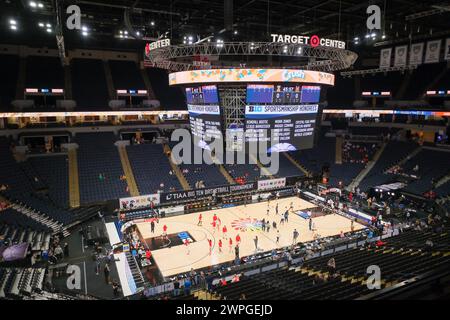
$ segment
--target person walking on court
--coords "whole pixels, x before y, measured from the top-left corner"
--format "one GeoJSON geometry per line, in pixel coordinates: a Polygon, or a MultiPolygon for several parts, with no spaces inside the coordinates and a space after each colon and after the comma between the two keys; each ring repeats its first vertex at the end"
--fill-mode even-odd
{"type": "Polygon", "coordinates": [[[231,236],[229,239],[229,253],[233,252],[232,251],[232,249],[233,241],[231,236]]]}
{"type": "Polygon", "coordinates": [[[299,235],[299,232],[295,229],[294,228],[293,235],[293,244],[297,243],[297,239],[299,235]]]}
{"type": "Polygon", "coordinates": [[[280,236],[280,232],[281,231],[277,230],[276,243],[277,244],[279,244],[280,236]]]}
{"type": "Polygon", "coordinates": [[[278,214],[278,204],[277,202],[275,209],[275,212],[277,216],[278,214]]]}
{"type": "Polygon", "coordinates": [[[310,217],[309,220],[309,231],[312,231],[312,217],[310,217]]]}
{"type": "Polygon", "coordinates": [[[109,284],[109,280],[110,270],[109,266],[106,262],[104,269],[104,273],[105,279],[106,284],[109,284]]]}
{"type": "Polygon", "coordinates": [[[211,255],[212,251],[212,240],[210,239],[208,239],[209,251],[209,255],[211,255]]]}
{"type": "Polygon", "coordinates": [[[270,228],[270,223],[268,220],[266,223],[266,231],[269,232],[270,228]]]}
{"type": "Polygon", "coordinates": [[[272,225],[273,229],[277,229],[277,226],[276,221],[273,221],[272,225]]]}
{"type": "Polygon", "coordinates": [[[150,225],[151,227],[151,233],[154,233],[155,229],[155,224],[154,220],[152,220],[150,225]]]}
{"type": "Polygon", "coordinates": [[[256,235],[254,239],[252,240],[254,240],[255,250],[256,252],[258,249],[258,236],[256,235]]]}
{"type": "Polygon", "coordinates": [[[236,244],[239,245],[241,241],[241,238],[239,234],[237,234],[236,239],[236,244]]]}
{"type": "Polygon", "coordinates": [[[223,234],[223,238],[226,239],[227,239],[227,228],[225,224],[222,229],[223,234]]]}
{"type": "Polygon", "coordinates": [[[220,238],[218,243],[219,253],[222,253],[222,241],[220,238]]]}
{"type": "Polygon", "coordinates": [[[266,226],[266,222],[264,218],[261,222],[261,225],[262,231],[265,231],[266,226]]]}
{"type": "Polygon", "coordinates": [[[284,219],[287,224],[289,222],[288,217],[289,219],[289,212],[290,211],[286,210],[284,215],[284,219]]]}
{"type": "Polygon", "coordinates": [[[197,227],[198,226],[202,226],[202,215],[200,212],[198,219],[197,227]]]}

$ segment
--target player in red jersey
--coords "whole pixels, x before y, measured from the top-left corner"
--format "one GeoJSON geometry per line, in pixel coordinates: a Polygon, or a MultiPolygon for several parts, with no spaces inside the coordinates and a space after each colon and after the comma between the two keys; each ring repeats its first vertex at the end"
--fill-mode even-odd
{"type": "Polygon", "coordinates": [[[209,249],[209,253],[211,256],[212,250],[212,240],[210,239],[208,239],[209,249]]]}
{"type": "Polygon", "coordinates": [[[226,239],[227,239],[227,235],[226,237],[227,233],[227,228],[225,224],[222,229],[223,234],[223,238],[226,239]]]}
{"type": "Polygon", "coordinates": [[[218,244],[219,249],[219,253],[222,253],[222,241],[220,238],[218,244]]]}
{"type": "Polygon", "coordinates": [[[229,251],[231,254],[232,250],[233,241],[231,236],[229,239],[229,251]]]}
{"type": "Polygon", "coordinates": [[[239,234],[236,236],[236,241],[237,245],[239,245],[241,241],[241,238],[239,234]]]}
{"type": "Polygon", "coordinates": [[[198,218],[198,222],[197,226],[202,226],[202,215],[201,212],[198,218]]]}
{"type": "Polygon", "coordinates": [[[190,243],[188,239],[184,239],[183,241],[185,246],[186,246],[187,251],[187,255],[191,254],[190,253],[189,245],[190,243]]]}

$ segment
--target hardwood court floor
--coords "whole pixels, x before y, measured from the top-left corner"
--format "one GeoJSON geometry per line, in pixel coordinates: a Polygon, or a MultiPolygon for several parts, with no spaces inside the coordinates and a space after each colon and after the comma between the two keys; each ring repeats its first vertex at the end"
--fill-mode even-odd
{"type": "MultiPolygon", "coordinates": [[[[266,251],[291,245],[293,241],[293,232],[295,228],[300,234],[298,241],[305,242],[313,240],[314,231],[309,231],[308,221],[293,212],[315,207],[312,203],[296,197],[270,201],[270,213],[267,217],[268,201],[252,204],[201,212],[203,216],[203,226],[197,226],[200,212],[164,218],[155,225],[155,233],[151,234],[150,223],[138,223],[137,225],[144,239],[148,240],[154,237],[161,237],[163,226],[167,225],[167,233],[171,234],[186,231],[196,240],[188,246],[180,245],[169,248],[164,248],[152,251],[154,259],[164,277],[188,271],[233,260],[235,240],[237,234],[241,236],[240,253],[241,258],[255,253],[254,237],[258,235],[258,250],[266,251]],[[277,224],[277,228],[280,232],[280,239],[278,244],[276,243],[277,231],[271,227],[269,232],[261,231],[255,220],[262,220],[263,218],[270,221],[271,226],[274,219],[277,224]],[[293,211],[289,215],[289,222],[280,226],[281,215],[293,202],[293,211]],[[220,231],[212,228],[212,220],[214,213],[221,219],[220,231]],[[211,239],[213,244],[212,253],[209,253],[209,247],[207,239],[211,239]],[[222,228],[225,224],[228,230],[225,240],[222,232],[222,228]],[[219,252],[218,243],[221,238],[223,243],[222,252],[219,252]],[[276,201],[279,205],[279,216],[275,212],[276,201]],[[229,242],[229,236],[233,241],[233,245],[230,251],[229,242]]],[[[318,234],[323,237],[340,234],[341,231],[348,232],[352,226],[350,220],[338,215],[329,215],[312,218],[318,234]]],[[[354,231],[365,227],[355,222],[354,231]]]]}

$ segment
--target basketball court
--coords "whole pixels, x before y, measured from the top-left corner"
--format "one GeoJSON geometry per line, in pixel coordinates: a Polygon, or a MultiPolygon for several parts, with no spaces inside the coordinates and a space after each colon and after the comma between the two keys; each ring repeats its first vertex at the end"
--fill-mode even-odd
{"type": "MultiPolygon", "coordinates": [[[[164,218],[155,224],[155,232],[151,233],[150,222],[138,223],[137,226],[146,243],[162,243],[163,225],[167,226],[167,239],[165,239],[166,246],[161,246],[157,249],[152,251],[154,259],[164,277],[166,277],[196,269],[218,264],[234,260],[235,256],[234,247],[236,243],[236,237],[239,233],[241,238],[240,249],[240,257],[256,254],[254,239],[258,235],[258,252],[269,251],[273,249],[288,246],[293,243],[293,233],[295,228],[299,233],[298,242],[307,242],[313,240],[316,233],[322,237],[335,235],[351,230],[351,220],[336,214],[316,217],[313,220],[315,231],[309,231],[309,221],[295,213],[317,207],[313,204],[297,197],[291,197],[278,200],[271,200],[269,206],[269,215],[267,215],[268,202],[237,206],[164,218]],[[289,222],[280,225],[281,215],[290,208],[291,202],[293,207],[289,214],[289,222]],[[263,219],[270,221],[270,231],[263,231],[260,222],[263,219]],[[220,230],[212,226],[214,213],[221,221],[220,230]],[[183,244],[183,239],[189,238],[192,242],[187,246],[183,244]],[[202,214],[202,226],[198,226],[198,217],[202,214]],[[210,254],[208,239],[212,240],[212,249],[210,254]],[[276,230],[271,226],[274,220],[278,226],[276,230]],[[222,240],[222,252],[219,251],[219,240],[222,240]],[[227,232],[225,236],[222,231],[223,226],[227,227],[227,232]],[[231,236],[233,243],[231,249],[228,242],[231,236]],[[277,230],[279,230],[280,239],[277,244],[277,230]],[[275,208],[278,202],[278,216],[275,208]],[[176,241],[177,235],[180,239],[176,241]]],[[[363,225],[354,222],[354,231],[365,228],[363,225]]]]}

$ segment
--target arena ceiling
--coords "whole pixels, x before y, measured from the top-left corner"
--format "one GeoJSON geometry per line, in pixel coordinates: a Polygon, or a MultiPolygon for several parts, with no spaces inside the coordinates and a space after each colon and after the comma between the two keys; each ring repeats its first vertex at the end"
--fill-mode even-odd
{"type": "Polygon", "coordinates": [[[65,8],[73,3],[81,8],[82,23],[88,30],[84,37],[81,31],[72,31],[62,28],[67,49],[78,47],[134,50],[143,47],[143,40],[131,39],[130,32],[139,31],[139,37],[156,38],[166,35],[177,41],[181,41],[186,36],[191,36],[196,40],[211,36],[228,41],[269,41],[269,33],[290,34],[318,34],[324,37],[346,41],[352,47],[355,37],[363,38],[366,33],[366,8],[373,3],[382,8],[382,30],[375,41],[361,42],[360,47],[372,48],[376,45],[427,38],[450,33],[450,2],[441,0],[414,1],[410,0],[374,0],[370,1],[352,0],[184,0],[80,0],[76,1],[54,0],[0,0],[1,10],[1,22],[0,43],[56,46],[55,31],[57,23],[56,15],[58,4],[62,9],[63,22],[66,17],[65,8]],[[17,20],[17,28],[13,30],[9,29],[11,19],[17,20]],[[129,33],[127,37],[122,37],[125,31],[129,33]],[[386,35],[386,39],[381,39],[381,33],[386,35]]]}

